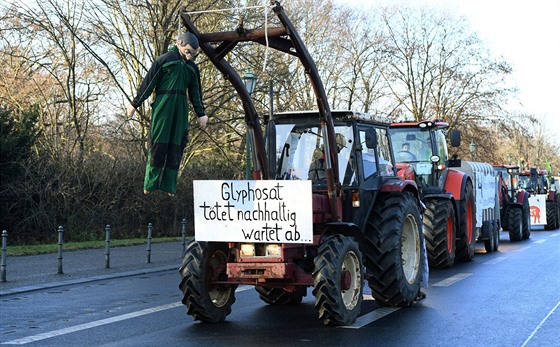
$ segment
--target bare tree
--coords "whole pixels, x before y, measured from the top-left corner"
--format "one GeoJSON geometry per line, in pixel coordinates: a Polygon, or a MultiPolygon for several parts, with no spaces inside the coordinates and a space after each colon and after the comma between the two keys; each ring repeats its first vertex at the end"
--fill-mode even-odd
{"type": "Polygon", "coordinates": [[[405,8],[383,10],[382,15],[387,37],[387,47],[390,57],[384,71],[384,76],[395,100],[395,108],[401,114],[408,114],[416,120],[431,118],[438,118],[449,122],[452,127],[460,126],[484,120],[497,118],[502,97],[509,91],[505,86],[504,77],[512,71],[505,62],[496,61],[487,52],[475,33],[470,31],[465,19],[447,13],[435,12],[430,9],[413,10],[405,8]]]}

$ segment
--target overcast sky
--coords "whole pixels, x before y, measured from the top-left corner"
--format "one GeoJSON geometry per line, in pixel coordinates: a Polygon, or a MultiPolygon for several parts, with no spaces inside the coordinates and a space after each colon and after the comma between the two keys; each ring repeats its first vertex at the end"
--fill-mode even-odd
{"type": "Polygon", "coordinates": [[[535,115],[545,121],[551,136],[555,137],[555,143],[560,146],[560,0],[391,0],[334,0],[338,3],[359,7],[375,5],[418,4],[427,4],[440,6],[466,16],[473,28],[496,56],[504,56],[514,69],[513,77],[520,92],[520,107],[524,112],[535,115]]]}

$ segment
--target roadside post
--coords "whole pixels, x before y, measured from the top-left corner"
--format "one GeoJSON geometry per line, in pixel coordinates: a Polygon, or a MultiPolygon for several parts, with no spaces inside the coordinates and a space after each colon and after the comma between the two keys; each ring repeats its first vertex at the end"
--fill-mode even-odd
{"type": "Polygon", "coordinates": [[[63,256],[62,252],[63,246],[63,227],[59,225],[58,232],[58,265],[57,274],[63,274],[63,268],[62,264],[63,256]]]}
{"type": "Polygon", "coordinates": [[[151,245],[152,237],[153,227],[152,223],[149,223],[148,225],[148,229],[147,248],[147,258],[146,263],[151,263],[151,245]]]}
{"type": "Polygon", "coordinates": [[[105,268],[110,268],[110,226],[108,223],[106,226],[106,239],[105,262],[105,268]]]}
{"type": "Polygon", "coordinates": [[[7,238],[8,234],[6,230],[3,230],[2,235],[2,251],[0,267],[0,275],[1,279],[0,280],[2,282],[6,282],[6,269],[7,249],[7,238]]]}

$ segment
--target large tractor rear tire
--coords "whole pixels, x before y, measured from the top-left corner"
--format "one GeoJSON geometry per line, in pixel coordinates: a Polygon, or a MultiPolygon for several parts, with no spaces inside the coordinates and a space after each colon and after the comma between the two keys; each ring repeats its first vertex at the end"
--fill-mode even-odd
{"type": "Polygon", "coordinates": [[[258,293],[261,300],[268,304],[273,305],[284,305],[297,304],[301,303],[303,298],[307,292],[307,287],[303,286],[297,287],[295,291],[291,292],[285,290],[281,288],[271,288],[267,287],[257,286],[255,288],[258,293]]]}
{"type": "Polygon", "coordinates": [[[423,216],[424,228],[424,233],[429,266],[435,268],[448,268],[453,265],[455,257],[455,227],[453,206],[451,200],[443,199],[431,199],[426,202],[426,210],[423,216]]]}
{"type": "Polygon", "coordinates": [[[456,259],[463,261],[470,261],[474,258],[476,241],[475,235],[476,231],[475,206],[475,201],[472,183],[467,182],[463,194],[464,198],[459,203],[459,216],[460,224],[458,230],[458,239],[456,245],[456,259]]]}
{"type": "Polygon", "coordinates": [[[372,291],[372,295],[380,305],[389,306],[408,306],[413,304],[421,295],[420,291],[421,283],[427,264],[424,241],[420,216],[416,199],[409,192],[380,195],[375,203],[365,229],[366,247],[365,259],[369,285],[372,291]]]}
{"type": "Polygon", "coordinates": [[[213,284],[214,281],[224,281],[228,278],[226,271],[228,255],[227,243],[201,242],[194,241],[188,244],[183,260],[183,263],[179,270],[182,279],[180,283],[179,287],[183,293],[182,303],[187,306],[187,314],[193,316],[194,320],[215,323],[224,321],[227,315],[231,314],[231,307],[235,301],[235,291],[238,285],[213,284]]]}
{"type": "Polygon", "coordinates": [[[522,239],[528,239],[530,238],[531,230],[531,223],[530,206],[528,200],[529,199],[525,199],[522,206],[522,239]]]}
{"type": "Polygon", "coordinates": [[[363,269],[362,254],[356,241],[352,238],[340,235],[334,235],[326,238],[319,247],[318,254],[314,260],[315,268],[313,273],[314,283],[313,293],[315,297],[315,307],[319,313],[319,317],[325,325],[350,325],[355,321],[360,311],[363,298],[363,269]]]}
{"type": "Polygon", "coordinates": [[[523,214],[522,209],[518,208],[510,208],[508,212],[508,223],[510,226],[509,235],[510,241],[518,241],[522,240],[523,236],[523,214]]]}

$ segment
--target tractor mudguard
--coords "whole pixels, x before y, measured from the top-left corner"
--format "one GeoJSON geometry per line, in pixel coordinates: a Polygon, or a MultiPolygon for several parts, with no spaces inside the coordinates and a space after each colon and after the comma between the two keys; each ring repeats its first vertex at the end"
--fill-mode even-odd
{"type": "Polygon", "coordinates": [[[456,170],[452,169],[448,169],[446,180],[444,186],[445,190],[451,193],[455,201],[459,201],[464,198],[463,194],[466,183],[469,178],[469,176],[463,172],[456,170]]]}
{"type": "Polygon", "coordinates": [[[402,192],[406,190],[414,193],[417,199],[419,198],[418,194],[418,190],[416,182],[409,180],[404,180],[400,179],[398,180],[388,180],[383,183],[380,189],[381,192],[391,193],[392,192],[402,192]]]}
{"type": "Polygon", "coordinates": [[[529,199],[529,193],[523,189],[516,194],[516,202],[521,205],[523,205],[523,202],[529,199]]]}
{"type": "Polygon", "coordinates": [[[404,180],[401,179],[397,180],[390,180],[383,182],[383,183],[379,191],[384,193],[401,192],[407,191],[412,193],[416,199],[418,203],[419,210],[423,212],[425,207],[421,200],[416,182],[412,180],[404,180]]]}
{"type": "Polygon", "coordinates": [[[557,195],[556,197],[557,191],[552,191],[552,190],[548,192],[547,197],[547,201],[551,201],[553,202],[557,201],[557,195]]]}

